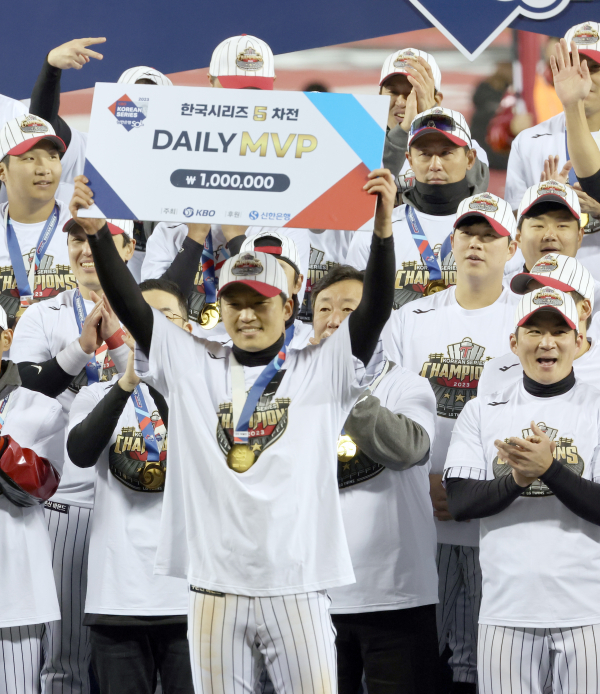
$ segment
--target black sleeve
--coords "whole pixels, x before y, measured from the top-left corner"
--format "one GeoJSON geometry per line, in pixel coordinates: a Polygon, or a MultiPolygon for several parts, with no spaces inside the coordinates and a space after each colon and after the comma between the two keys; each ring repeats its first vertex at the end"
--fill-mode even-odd
{"type": "Polygon", "coordinates": [[[598,202],[600,202],[600,169],[596,173],[591,176],[583,178],[581,177],[577,177],[583,191],[593,198],[598,202]]]}
{"type": "Polygon", "coordinates": [[[575,514],[585,520],[596,525],[600,525],[600,484],[584,479],[572,471],[564,464],[554,459],[549,468],[540,478],[566,507],[575,514]]]}
{"type": "Polygon", "coordinates": [[[349,317],[349,328],[353,355],[367,365],[373,355],[382,330],[391,314],[394,296],[395,252],[393,236],[382,239],[373,234],[370,254],[365,272],[363,293],[361,301],[356,309],[349,317]]]}
{"type": "Polygon", "coordinates": [[[106,394],[102,400],[98,403],[85,419],[74,427],[69,434],[67,442],[67,450],[69,457],[74,464],[82,469],[94,466],[103,450],[109,442],[124,409],[131,394],[124,390],[116,383],[106,394]]]}
{"type": "Polygon", "coordinates": [[[17,364],[22,385],[29,390],[38,392],[52,398],[56,397],[67,389],[75,377],[65,372],[54,357],[48,361],[38,364],[31,362],[22,362],[17,364]]]}
{"type": "Polygon", "coordinates": [[[481,481],[477,480],[452,477],[445,480],[448,508],[450,513],[455,520],[461,521],[492,516],[506,509],[525,489],[517,484],[511,474],[488,480],[481,481]]]}
{"type": "Polygon", "coordinates": [[[153,326],[153,311],[144,299],[140,290],[132,275],[119,255],[107,226],[105,225],[96,234],[88,236],[89,242],[100,283],[112,307],[120,321],[128,330],[136,342],[145,354],[149,356],[153,326]]]}
{"type": "Polygon", "coordinates": [[[180,289],[186,298],[190,295],[193,289],[195,276],[200,265],[203,246],[187,236],[180,251],[175,258],[173,262],[161,278],[174,282],[180,289]]]}
{"type": "Polygon", "coordinates": [[[62,70],[51,66],[46,57],[44,64],[32,91],[30,107],[30,113],[39,116],[51,123],[57,135],[69,146],[71,139],[71,130],[65,121],[58,115],[60,104],[60,83],[62,70]]]}

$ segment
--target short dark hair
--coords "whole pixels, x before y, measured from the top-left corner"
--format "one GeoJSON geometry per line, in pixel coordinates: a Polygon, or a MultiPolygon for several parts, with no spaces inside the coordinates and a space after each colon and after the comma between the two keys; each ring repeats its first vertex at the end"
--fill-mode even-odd
{"type": "Polygon", "coordinates": [[[567,211],[572,217],[574,221],[578,221],[566,206],[558,202],[550,201],[543,201],[533,205],[528,211],[521,216],[518,223],[518,229],[520,230],[524,219],[529,219],[533,218],[556,211],[567,211]]]}
{"type": "Polygon", "coordinates": [[[132,237],[130,236],[125,232],[121,233],[122,239],[122,246],[124,247],[130,244],[132,240],[132,237]]]}
{"type": "Polygon", "coordinates": [[[149,279],[142,282],[138,285],[141,292],[156,290],[170,294],[176,298],[181,315],[186,321],[189,318],[187,300],[177,284],[169,280],[158,278],[160,279],[149,279]]]}
{"type": "Polygon", "coordinates": [[[323,290],[337,283],[348,280],[355,280],[364,283],[365,271],[360,271],[349,265],[336,265],[312,286],[311,293],[311,302],[313,310],[318,296],[323,290]]]}

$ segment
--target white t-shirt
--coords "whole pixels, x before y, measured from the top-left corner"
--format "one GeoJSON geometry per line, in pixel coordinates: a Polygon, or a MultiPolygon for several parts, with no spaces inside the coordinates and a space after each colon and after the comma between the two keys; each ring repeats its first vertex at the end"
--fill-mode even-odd
{"type": "MultiPolygon", "coordinates": [[[[43,505],[28,507],[15,506],[5,495],[0,494],[0,544],[4,557],[0,565],[0,628],[22,625],[37,624],[60,619],[60,614],[52,565],[52,550],[44,515],[43,505]]],[[[39,393],[20,387],[10,395],[2,435],[9,435],[24,448],[33,449],[39,456],[47,458],[60,475],[63,461],[62,431],[66,423],[66,418],[58,402],[39,393]]]]}
{"type": "MultiPolygon", "coordinates": [[[[188,233],[187,224],[175,224],[159,223],[147,241],[146,252],[141,271],[141,280],[159,278],[166,272],[181,249],[188,233]]],[[[308,233],[307,229],[292,229],[282,228],[273,230],[285,235],[292,239],[296,244],[300,257],[301,265],[300,270],[304,277],[303,286],[298,296],[300,303],[302,302],[308,271],[309,248],[308,233]]],[[[215,275],[217,287],[220,274],[220,268],[229,256],[226,247],[226,241],[219,225],[213,225],[211,229],[213,248],[213,253],[215,257],[215,275]]],[[[202,270],[202,262],[200,261],[198,271],[194,280],[194,287],[192,297],[190,301],[190,321],[198,322],[205,299],[202,270]]],[[[246,237],[254,236],[268,228],[258,227],[249,227],[246,232],[246,237]]],[[[196,333],[201,336],[200,332],[196,333]]]]}
{"type": "MultiPolygon", "coordinates": [[[[542,482],[538,481],[501,513],[481,519],[480,563],[483,577],[483,594],[479,618],[481,624],[531,628],[555,628],[599,624],[600,617],[600,527],[584,520],[566,508],[542,482]]],[[[544,398],[529,395],[520,381],[491,396],[481,396],[466,405],[455,426],[445,468],[445,476],[493,480],[497,475],[510,474],[510,466],[498,461],[494,440],[531,435],[530,422],[535,421],[557,445],[555,457],[585,479],[598,481],[600,474],[597,459],[600,441],[600,390],[579,380],[566,394],[544,398]]]]}
{"type": "Polygon", "coordinates": [[[71,140],[67,149],[61,160],[62,170],[61,183],[72,184],[75,177],[84,173],[85,160],[85,156],[88,134],[71,127],[71,140]]]}
{"type": "MultiPolygon", "coordinates": [[[[345,529],[357,583],[328,590],[332,602],[331,613],[359,613],[410,608],[438,602],[438,582],[436,566],[436,536],[429,493],[428,464],[400,472],[385,468],[369,479],[340,490],[340,496],[345,529]]],[[[435,402],[430,389],[422,379],[401,366],[395,366],[379,383],[373,393],[380,401],[381,405],[396,414],[402,414],[424,427],[433,443],[435,428],[435,402]]]]}
{"type": "MultiPolygon", "coordinates": [[[[179,578],[153,575],[153,569],[157,546],[163,500],[163,487],[151,490],[138,486],[134,477],[129,477],[130,467],[137,469],[140,460],[146,460],[145,446],[131,397],[124,408],[108,444],[91,470],[95,476],[95,499],[89,547],[88,578],[85,611],[90,614],[131,615],[150,616],[187,614],[188,590],[186,582],[179,578]]],[[[69,432],[86,417],[113,387],[117,387],[118,374],[110,383],[98,383],[82,388],[72,405],[69,421],[69,432]]],[[[155,425],[155,434],[160,438],[161,456],[168,468],[166,430],[147,387],[142,383],[141,388],[144,399],[155,425]]]]}
{"type": "MultiPolygon", "coordinates": [[[[24,362],[42,363],[55,357],[66,349],[77,358],[81,358],[81,371],[68,388],[56,397],[67,417],[76,394],[88,382],[84,366],[88,359],[78,343],[72,345],[80,336],[73,306],[74,290],[68,290],[44,302],[35,303],[26,310],[17,325],[11,350],[11,359],[17,363],[24,362]]],[[[59,488],[52,500],[65,504],[71,504],[87,508],[93,508],[94,468],[81,469],[72,464],[65,452],[65,465],[59,488]]],[[[125,344],[110,354],[106,353],[101,376],[102,380],[110,380],[114,374],[125,369],[129,348],[125,344]]],[[[88,315],[94,306],[94,302],[85,300],[84,304],[88,315]]]]}
{"type": "MultiPolygon", "coordinates": [[[[298,350],[289,347],[278,391],[263,395],[250,421],[250,446],[260,457],[243,475],[230,470],[225,459],[232,437],[230,347],[188,335],[155,310],[150,360],[136,350],[136,372],[166,397],[169,405],[169,481],[166,488],[155,573],[189,578],[189,582],[205,589],[250,596],[274,596],[326,589],[353,582],[354,576],[344,530],[337,483],[337,438],[356,399],[383,366],[383,351],[380,344],[367,368],[352,356],[348,320],[326,342],[298,350]]],[[[264,367],[244,368],[245,386],[250,388],[264,367]]]]}
{"type": "MultiPolygon", "coordinates": [[[[456,420],[466,403],[477,396],[479,378],[488,360],[506,352],[514,322],[514,295],[505,287],[496,302],[485,308],[468,311],[459,305],[455,296],[455,286],[419,300],[418,307],[412,304],[406,305],[393,315],[391,321],[391,344],[386,343],[386,348],[393,360],[428,380],[433,390],[437,404],[436,435],[431,456],[431,474],[442,474],[451,436],[456,420]]],[[[435,520],[439,543],[476,546],[479,538],[478,522],[473,520],[468,522],[442,521],[435,520]]]]}

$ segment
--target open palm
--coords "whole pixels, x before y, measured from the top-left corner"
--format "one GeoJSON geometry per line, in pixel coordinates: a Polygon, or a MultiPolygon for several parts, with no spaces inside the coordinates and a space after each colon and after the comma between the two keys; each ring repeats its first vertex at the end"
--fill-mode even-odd
{"type": "Polygon", "coordinates": [[[577,46],[571,42],[572,53],[570,54],[565,39],[555,45],[554,53],[551,57],[550,61],[556,93],[565,108],[585,99],[589,93],[592,83],[588,67],[587,61],[580,62],[577,46]]]}

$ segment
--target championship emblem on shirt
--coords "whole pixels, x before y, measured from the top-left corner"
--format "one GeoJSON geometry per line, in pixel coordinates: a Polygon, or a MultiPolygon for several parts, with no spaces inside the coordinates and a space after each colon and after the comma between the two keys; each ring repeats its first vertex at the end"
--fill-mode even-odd
{"type": "Polygon", "coordinates": [[[576,31],[572,39],[576,44],[584,46],[597,43],[600,39],[598,33],[589,23],[585,23],[576,31]]]}
{"type": "Polygon", "coordinates": [[[428,360],[423,365],[420,376],[428,379],[436,397],[437,409],[437,416],[456,419],[466,403],[476,397],[478,384],[485,362],[489,361],[492,357],[484,357],[485,347],[475,344],[470,337],[465,337],[461,342],[452,344],[447,346],[447,356],[441,353],[430,354],[428,360]]]}
{"type": "Polygon", "coordinates": [[[363,452],[359,448],[347,434],[341,434],[338,440],[338,489],[344,489],[369,480],[381,473],[386,467],[373,461],[363,452]]]}
{"type": "MultiPolygon", "coordinates": [[[[402,263],[402,268],[396,271],[394,299],[393,309],[397,309],[410,302],[423,297],[429,281],[429,270],[421,258],[420,261],[410,261],[402,263]]],[[[452,286],[456,284],[456,267],[452,250],[441,261],[442,279],[446,286],[452,286]]],[[[433,249],[434,257],[438,258],[441,251],[441,244],[437,244],[433,249]]]]}
{"type": "Polygon", "coordinates": [[[241,52],[237,56],[236,64],[239,69],[245,70],[256,71],[264,67],[263,56],[252,47],[248,47],[241,52]]]}
{"type": "Polygon", "coordinates": [[[47,125],[44,121],[33,115],[28,115],[20,122],[20,128],[22,132],[26,134],[30,134],[47,133],[48,129],[47,125]]]}
{"type": "Polygon", "coordinates": [[[238,259],[234,264],[231,270],[231,273],[236,276],[242,276],[244,277],[255,276],[259,274],[263,271],[263,266],[260,260],[256,256],[251,253],[244,253],[239,255],[238,259]]]}
{"type": "Polygon", "coordinates": [[[552,180],[543,182],[538,186],[537,191],[537,196],[548,195],[557,195],[566,198],[567,192],[565,186],[555,181],[552,180]]]}
{"type": "Polygon", "coordinates": [[[412,169],[408,169],[404,174],[399,174],[396,180],[398,186],[401,192],[403,192],[412,188],[415,186],[416,178],[414,171],[412,169]]]}
{"type": "Polygon", "coordinates": [[[557,292],[557,291],[550,287],[544,287],[535,292],[532,302],[538,306],[563,306],[563,301],[561,297],[557,292]]]}
{"type": "MultiPolygon", "coordinates": [[[[567,465],[569,469],[579,476],[583,474],[585,465],[583,460],[579,455],[578,451],[573,438],[566,436],[557,439],[558,429],[551,427],[540,421],[537,425],[556,445],[554,456],[558,461],[567,465]]],[[[551,496],[554,494],[542,481],[538,479],[520,495],[524,497],[532,497],[551,496]]],[[[492,462],[494,477],[498,477],[512,474],[512,468],[497,455],[492,462]]],[[[522,429],[522,438],[526,439],[536,436],[531,428],[522,429]]],[[[508,443],[510,439],[506,438],[504,442],[508,443]]]]}
{"type": "Polygon", "coordinates": [[[138,427],[123,427],[117,437],[109,452],[109,468],[114,477],[125,486],[134,491],[152,493],[163,492],[166,473],[167,443],[167,434],[166,429],[158,411],[156,409],[151,415],[155,438],[160,450],[160,460],[154,463],[147,460],[148,456],[143,434],[138,427]]]}
{"type": "Polygon", "coordinates": [[[498,211],[497,200],[489,193],[485,192],[473,198],[473,199],[469,205],[469,209],[483,212],[488,214],[492,214],[498,211]]]}
{"type": "Polygon", "coordinates": [[[400,51],[394,60],[393,67],[398,69],[404,69],[412,67],[411,63],[409,59],[411,58],[416,59],[417,57],[416,53],[410,49],[405,49],[400,51]]]}
{"type": "Polygon", "coordinates": [[[546,273],[550,273],[554,271],[558,268],[558,259],[556,255],[551,254],[547,254],[535,263],[535,274],[546,273]]]}
{"type": "Polygon", "coordinates": [[[325,254],[321,249],[311,247],[310,251],[308,271],[304,299],[298,317],[301,320],[305,322],[312,322],[312,313],[311,294],[312,286],[333,268],[339,264],[334,262],[329,261],[323,262],[325,254]]]}

